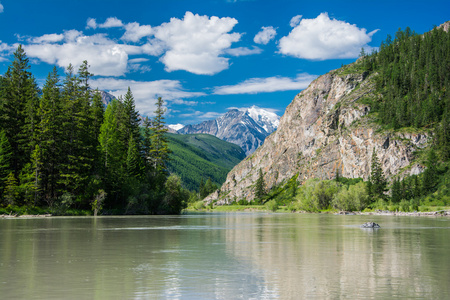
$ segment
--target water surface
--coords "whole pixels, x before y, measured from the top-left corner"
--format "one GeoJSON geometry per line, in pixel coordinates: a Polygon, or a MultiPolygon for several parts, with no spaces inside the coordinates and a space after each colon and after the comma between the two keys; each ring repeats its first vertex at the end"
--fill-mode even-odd
{"type": "Polygon", "coordinates": [[[391,298],[450,299],[450,218],[374,216],[340,216],[313,214],[205,213],[176,216],[115,217],[82,218],[0,219],[0,294],[2,299],[304,299],[318,298],[385,299],[391,298]],[[374,221],[382,225],[382,229],[360,229],[359,225],[368,221],[374,221]]]}

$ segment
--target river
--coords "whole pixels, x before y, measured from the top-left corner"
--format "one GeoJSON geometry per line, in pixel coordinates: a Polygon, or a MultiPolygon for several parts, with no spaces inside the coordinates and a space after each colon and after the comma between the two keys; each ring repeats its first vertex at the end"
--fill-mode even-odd
{"type": "Polygon", "coordinates": [[[242,213],[205,213],[176,216],[91,217],[68,217],[0,219],[0,299],[321,299],[325,298],[376,299],[402,298],[409,299],[450,299],[450,218],[440,217],[348,216],[338,215],[242,213]],[[358,226],[368,221],[373,221],[381,225],[381,229],[363,229],[358,226]]]}

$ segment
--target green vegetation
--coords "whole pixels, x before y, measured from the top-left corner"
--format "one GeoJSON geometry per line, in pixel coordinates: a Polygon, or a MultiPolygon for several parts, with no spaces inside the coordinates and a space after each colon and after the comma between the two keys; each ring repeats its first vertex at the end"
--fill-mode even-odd
{"type": "MultiPolygon", "coordinates": [[[[213,136],[205,134],[199,134],[183,135],[167,133],[168,146],[171,151],[167,165],[170,173],[178,174],[182,180],[183,186],[192,191],[200,191],[203,182],[210,180],[212,185],[219,186],[225,181],[228,172],[243,159],[245,158],[245,154],[239,146],[221,140],[213,136]]],[[[208,189],[208,194],[216,189],[208,189]]],[[[203,194],[202,198],[206,197],[203,194]]]]}
{"type": "Polygon", "coordinates": [[[142,130],[131,90],[117,100],[113,100],[104,111],[100,93],[90,90],[89,81],[93,75],[88,71],[89,65],[85,60],[75,75],[72,65],[67,66],[65,80],[61,83],[55,66],[49,74],[41,92],[30,70],[29,62],[23,49],[20,45],[14,54],[14,59],[7,71],[0,79],[0,207],[7,214],[29,212],[44,210],[58,215],[108,212],[136,214],[178,214],[184,208],[190,195],[183,187],[178,176],[170,176],[167,167],[170,151],[167,138],[164,119],[165,108],[162,98],[157,99],[155,115],[151,121],[146,117],[142,130]]]}

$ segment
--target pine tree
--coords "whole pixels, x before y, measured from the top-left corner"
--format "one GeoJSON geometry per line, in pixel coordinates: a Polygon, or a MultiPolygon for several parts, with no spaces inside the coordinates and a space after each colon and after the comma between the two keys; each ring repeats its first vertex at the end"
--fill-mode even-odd
{"type": "Polygon", "coordinates": [[[127,157],[126,162],[127,176],[131,178],[138,178],[141,174],[141,168],[140,155],[134,138],[131,134],[128,142],[128,146],[127,157]]]}
{"type": "Polygon", "coordinates": [[[401,185],[398,179],[397,178],[393,181],[391,189],[391,199],[393,203],[398,203],[402,200],[402,196],[401,185]]]}
{"type": "Polygon", "coordinates": [[[140,120],[138,111],[136,111],[134,97],[129,86],[127,92],[125,95],[123,100],[124,112],[124,124],[126,133],[127,143],[130,136],[133,136],[136,144],[139,148],[140,142],[140,130],[139,128],[140,124],[140,120]]]}
{"type": "Polygon", "coordinates": [[[36,110],[38,102],[38,89],[34,78],[29,70],[30,68],[29,61],[23,48],[20,44],[14,54],[14,59],[11,65],[2,79],[0,89],[0,127],[4,129],[12,150],[11,166],[16,179],[24,165],[29,162],[31,153],[34,148],[34,138],[36,122],[36,110]]]}
{"type": "Polygon", "coordinates": [[[10,144],[7,138],[4,130],[2,129],[0,132],[0,199],[1,199],[7,177],[11,172],[12,171],[11,167],[11,163],[12,151],[10,144]]]}
{"type": "Polygon", "coordinates": [[[19,190],[17,181],[13,173],[14,172],[10,172],[7,177],[5,182],[5,186],[3,194],[4,204],[9,205],[13,205],[15,204],[19,197],[19,190]]]}
{"type": "Polygon", "coordinates": [[[437,166],[438,164],[438,158],[433,148],[429,151],[426,164],[427,167],[423,173],[422,190],[425,193],[429,193],[433,191],[435,186],[436,186],[438,174],[437,166]]]}
{"type": "Polygon", "coordinates": [[[162,174],[166,174],[166,162],[169,158],[170,150],[168,147],[168,142],[165,134],[168,130],[165,128],[164,115],[166,110],[163,106],[164,102],[162,98],[160,97],[157,99],[155,115],[152,121],[151,148],[150,155],[153,166],[157,173],[162,174]]]}
{"type": "Polygon", "coordinates": [[[62,105],[58,74],[55,66],[49,74],[43,89],[43,94],[40,100],[40,106],[38,112],[40,121],[37,127],[37,142],[39,147],[34,151],[35,159],[41,162],[40,180],[42,196],[48,203],[52,203],[58,196],[58,182],[61,180],[59,167],[63,160],[63,154],[65,150],[63,147],[62,114],[63,116],[62,105]]]}
{"type": "Polygon", "coordinates": [[[371,165],[371,173],[370,177],[371,187],[370,193],[371,192],[370,196],[377,197],[383,199],[385,198],[385,193],[387,189],[387,182],[384,175],[380,162],[379,162],[376,149],[374,147],[373,151],[371,165]]]}
{"type": "Polygon", "coordinates": [[[265,188],[264,176],[261,168],[259,169],[258,178],[255,185],[255,198],[261,200],[266,193],[265,188]]]}

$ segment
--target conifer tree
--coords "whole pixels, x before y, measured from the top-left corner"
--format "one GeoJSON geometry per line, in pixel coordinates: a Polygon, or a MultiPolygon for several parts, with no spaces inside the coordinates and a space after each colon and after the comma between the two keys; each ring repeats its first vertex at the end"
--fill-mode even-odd
{"type": "Polygon", "coordinates": [[[7,177],[11,172],[12,171],[11,167],[11,163],[12,151],[10,144],[3,129],[1,129],[0,132],[0,199],[1,199],[7,177]]]}
{"type": "Polygon", "coordinates": [[[256,199],[262,199],[265,194],[266,194],[265,187],[264,176],[261,168],[259,169],[258,178],[255,185],[255,195],[256,199]]]}
{"type": "Polygon", "coordinates": [[[38,102],[38,89],[34,78],[29,70],[30,68],[29,61],[22,46],[20,44],[14,54],[14,59],[2,80],[0,95],[0,127],[4,129],[12,149],[11,166],[13,170],[15,179],[17,178],[22,168],[30,159],[31,152],[34,147],[34,138],[36,122],[36,109],[38,102]]]}
{"type": "Polygon", "coordinates": [[[379,162],[376,149],[374,147],[373,151],[371,163],[371,174],[369,179],[370,181],[370,193],[369,195],[373,197],[377,197],[383,199],[385,198],[385,193],[387,189],[387,182],[384,175],[380,162],[379,162]]]}
{"type": "Polygon", "coordinates": [[[170,150],[168,147],[168,142],[165,134],[168,130],[165,127],[164,115],[166,110],[163,106],[164,102],[162,98],[158,97],[156,104],[155,116],[152,121],[151,147],[150,154],[153,166],[157,173],[161,174],[165,174],[166,170],[166,162],[169,158],[170,150]]]}
{"type": "Polygon", "coordinates": [[[35,160],[40,161],[41,169],[39,173],[40,179],[42,196],[48,202],[52,203],[58,196],[58,182],[61,180],[59,167],[62,162],[62,157],[65,150],[63,147],[62,114],[63,116],[62,105],[58,74],[55,66],[48,76],[45,84],[43,88],[43,93],[40,102],[38,113],[40,121],[37,127],[37,142],[39,147],[34,150],[35,160]]]}

